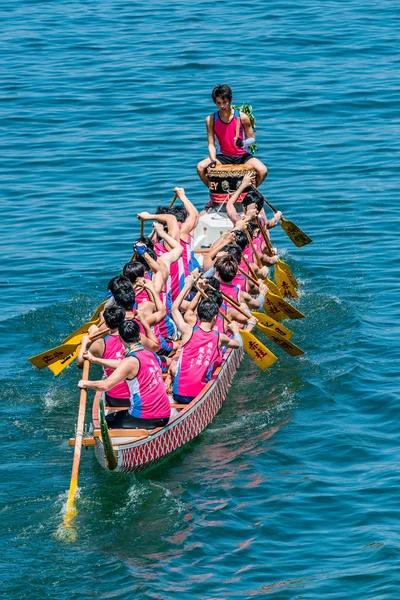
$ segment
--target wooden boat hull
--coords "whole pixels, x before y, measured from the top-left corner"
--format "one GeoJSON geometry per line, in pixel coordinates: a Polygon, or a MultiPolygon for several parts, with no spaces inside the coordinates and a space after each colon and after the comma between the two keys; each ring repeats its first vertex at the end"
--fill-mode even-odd
{"type": "MultiPolygon", "coordinates": [[[[199,435],[213,419],[220,409],[226,397],[228,390],[243,357],[243,349],[227,350],[227,357],[223,364],[217,369],[214,379],[209,382],[200,395],[189,404],[165,427],[151,431],[148,436],[113,445],[117,461],[115,472],[137,473],[154,466],[163,459],[199,435]]],[[[108,468],[102,438],[96,437],[95,455],[100,464],[105,468],[108,468]]],[[[95,429],[99,427],[99,393],[95,399],[93,407],[93,422],[95,429]]],[[[108,431],[112,434],[112,430],[108,431]]]]}

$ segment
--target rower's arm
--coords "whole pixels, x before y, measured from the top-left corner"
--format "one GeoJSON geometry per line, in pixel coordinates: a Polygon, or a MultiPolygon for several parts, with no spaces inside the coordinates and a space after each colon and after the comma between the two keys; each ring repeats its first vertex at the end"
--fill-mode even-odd
{"type": "Polygon", "coordinates": [[[255,134],[249,117],[246,113],[240,112],[240,117],[244,130],[246,140],[248,138],[254,138],[254,142],[252,143],[255,143],[255,134]]]}
{"type": "Polygon", "coordinates": [[[213,244],[208,253],[204,254],[203,261],[203,268],[205,272],[212,268],[216,259],[217,255],[223,247],[230,243],[234,243],[235,237],[229,232],[224,234],[213,244]]]}
{"type": "Polygon", "coordinates": [[[174,302],[171,311],[172,317],[179,331],[184,335],[191,335],[192,329],[185,321],[180,311],[180,307],[183,301],[191,289],[193,285],[194,281],[194,277],[190,274],[185,280],[185,284],[182,290],[174,302]]]}
{"type": "Polygon", "coordinates": [[[238,200],[240,196],[243,192],[249,185],[247,181],[246,177],[244,177],[239,187],[235,192],[229,199],[227,203],[227,214],[235,227],[237,221],[241,220],[242,217],[236,212],[235,204],[238,200]]]}
{"type": "Polygon", "coordinates": [[[143,212],[138,214],[138,219],[144,221],[153,220],[157,221],[162,224],[167,226],[168,230],[168,234],[177,241],[179,242],[180,237],[179,234],[179,228],[177,220],[175,216],[171,214],[151,214],[147,212],[143,212]]]}
{"type": "Polygon", "coordinates": [[[149,327],[157,324],[161,322],[166,315],[166,310],[161,300],[159,293],[156,291],[152,282],[148,280],[144,280],[144,288],[150,295],[155,306],[156,311],[146,317],[144,316],[142,323],[144,322],[148,323],[149,327]]]}
{"type": "Polygon", "coordinates": [[[102,338],[95,341],[91,344],[91,340],[90,340],[89,336],[84,336],[81,341],[81,345],[80,350],[78,354],[77,361],[77,366],[82,369],[83,368],[84,360],[83,354],[86,352],[88,346],[90,345],[91,354],[97,357],[101,357],[104,351],[104,339],[102,338]]]}
{"type": "Polygon", "coordinates": [[[240,343],[237,339],[231,338],[224,334],[220,334],[219,337],[219,347],[226,347],[236,349],[240,347],[240,343]]]}
{"type": "Polygon", "coordinates": [[[216,152],[214,132],[213,123],[213,115],[209,115],[206,120],[206,125],[208,145],[208,151],[211,162],[216,160],[216,152]]]}
{"type": "Polygon", "coordinates": [[[174,191],[178,197],[181,201],[184,207],[188,214],[188,216],[185,221],[180,228],[180,233],[182,238],[182,234],[186,235],[191,233],[192,230],[196,227],[198,220],[198,212],[196,208],[192,203],[187,197],[184,188],[175,187],[174,191]]]}
{"type": "MultiPolygon", "coordinates": [[[[105,379],[96,381],[86,380],[82,380],[78,383],[78,387],[82,389],[89,388],[101,392],[105,392],[128,378],[133,379],[138,374],[139,362],[135,357],[129,357],[121,361],[119,361],[119,365],[111,375],[105,379]]],[[[96,364],[103,364],[101,359],[95,359],[96,364]]],[[[118,362],[118,361],[109,361],[112,362],[118,362]]]]}

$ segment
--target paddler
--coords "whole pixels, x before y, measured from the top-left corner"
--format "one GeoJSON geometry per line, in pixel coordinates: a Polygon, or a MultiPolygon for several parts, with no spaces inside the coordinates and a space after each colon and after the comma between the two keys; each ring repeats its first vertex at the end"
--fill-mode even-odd
{"type": "Polygon", "coordinates": [[[231,107],[232,96],[232,90],[227,84],[216,86],[212,92],[212,99],[219,110],[206,118],[206,125],[209,156],[197,164],[197,172],[204,184],[208,187],[207,168],[216,164],[246,164],[250,167],[254,168],[256,172],[257,186],[261,185],[267,175],[267,167],[249,152],[249,147],[255,143],[255,134],[248,115],[231,107]],[[215,144],[216,137],[219,147],[218,154],[215,144]],[[237,136],[238,121],[239,120],[239,133],[237,136]]]}
{"type": "Polygon", "coordinates": [[[125,350],[125,357],[122,361],[97,358],[89,352],[84,356],[92,363],[115,370],[107,379],[95,381],[87,380],[80,380],[77,386],[81,389],[89,388],[99,392],[107,392],[120,383],[125,382],[129,389],[130,409],[106,414],[107,425],[111,428],[139,428],[152,429],[167,425],[170,415],[170,403],[165,390],[160,363],[155,354],[144,349],[140,342],[140,330],[138,324],[133,321],[124,321],[118,328],[119,335],[125,350]]]}

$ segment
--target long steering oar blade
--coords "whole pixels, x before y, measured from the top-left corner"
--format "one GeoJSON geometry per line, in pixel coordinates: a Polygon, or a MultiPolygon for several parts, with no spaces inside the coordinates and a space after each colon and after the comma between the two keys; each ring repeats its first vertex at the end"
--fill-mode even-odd
{"type": "MultiPolygon", "coordinates": [[[[76,537],[76,529],[72,527],[72,522],[77,514],[77,510],[75,502],[78,489],[78,482],[80,463],[82,445],[82,441],[84,433],[84,424],[86,408],[87,394],[87,389],[81,389],[76,433],[75,440],[73,463],[69,490],[64,518],[63,522],[58,531],[60,537],[69,541],[75,541],[76,537]]],[[[90,363],[86,359],[84,363],[82,378],[87,380],[89,375],[89,371],[90,363]]]]}
{"type": "Polygon", "coordinates": [[[270,328],[259,324],[258,329],[267,337],[277,345],[284,351],[292,356],[300,356],[304,354],[304,351],[294,344],[291,341],[270,328]]]}

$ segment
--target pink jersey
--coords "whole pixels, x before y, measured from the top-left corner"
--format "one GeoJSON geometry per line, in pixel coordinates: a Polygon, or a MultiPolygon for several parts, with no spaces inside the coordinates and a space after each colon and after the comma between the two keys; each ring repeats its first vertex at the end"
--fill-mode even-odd
{"type": "Polygon", "coordinates": [[[220,282],[220,291],[225,294],[225,295],[230,297],[237,303],[239,303],[239,295],[240,289],[239,287],[232,284],[232,283],[228,284],[226,283],[220,282]]]}
{"type": "Polygon", "coordinates": [[[232,285],[239,287],[242,291],[246,291],[246,280],[244,276],[239,272],[238,272],[232,281],[232,285]]]}
{"type": "MultiPolygon", "coordinates": [[[[183,248],[183,252],[180,258],[170,266],[170,276],[166,286],[166,293],[167,295],[166,302],[168,302],[168,293],[170,289],[172,302],[177,298],[181,290],[183,289],[185,277],[187,277],[192,269],[190,268],[192,260],[193,251],[192,250],[192,236],[189,237],[187,242],[180,240],[180,244],[183,248]]],[[[168,251],[163,244],[160,242],[154,245],[154,249],[157,255],[160,256],[168,251]]],[[[167,312],[169,308],[166,306],[167,312]]]]}
{"type": "MultiPolygon", "coordinates": [[[[234,115],[228,124],[224,122],[220,119],[219,112],[214,113],[214,132],[219,144],[219,153],[229,156],[240,156],[248,153],[244,148],[240,148],[235,144],[234,139],[236,136],[236,128],[237,120],[240,119],[240,113],[236,108],[234,111],[234,115]]],[[[242,124],[240,124],[239,136],[243,141],[245,138],[244,130],[242,124]]]]}
{"type": "Polygon", "coordinates": [[[140,347],[138,350],[130,352],[128,356],[136,357],[139,362],[139,369],[135,378],[126,380],[130,393],[130,399],[131,405],[128,411],[131,416],[146,419],[166,418],[170,416],[170,403],[165,388],[158,356],[140,347]]]}
{"type": "Polygon", "coordinates": [[[219,357],[219,334],[214,331],[205,331],[200,327],[197,326],[193,328],[191,339],[183,345],[178,362],[176,373],[173,385],[173,394],[186,397],[194,397],[199,394],[210,379],[215,367],[215,363],[219,357]]]}
{"type": "MultiPolygon", "coordinates": [[[[141,291],[137,293],[135,291],[135,302],[136,306],[142,303],[143,302],[153,301],[148,292],[144,289],[141,290],[141,291]]],[[[146,272],[144,276],[145,279],[149,280],[153,279],[152,278],[151,274],[146,272]]]]}
{"type": "MultiPolygon", "coordinates": [[[[118,335],[107,335],[104,339],[105,348],[102,357],[103,359],[114,360],[123,359],[125,349],[118,335]]],[[[129,389],[125,381],[123,381],[112,388],[108,391],[108,395],[113,398],[130,398],[129,389]]],[[[103,367],[104,372],[107,378],[114,372],[114,369],[103,367]]]]}

